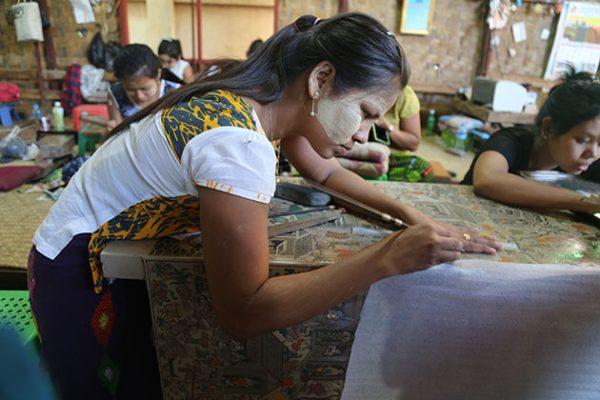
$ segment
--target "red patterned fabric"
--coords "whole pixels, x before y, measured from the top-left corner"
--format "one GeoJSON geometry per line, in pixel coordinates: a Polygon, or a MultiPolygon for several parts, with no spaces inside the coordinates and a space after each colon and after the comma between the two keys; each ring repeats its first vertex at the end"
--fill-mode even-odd
{"type": "Polygon", "coordinates": [[[62,84],[62,91],[60,96],[62,105],[66,115],[70,115],[73,108],[82,103],[83,99],[80,88],[81,74],[81,66],[78,64],[73,64],[67,68],[66,74],[62,84]]]}
{"type": "Polygon", "coordinates": [[[114,323],[115,317],[112,301],[112,295],[109,290],[103,296],[94,313],[91,323],[94,334],[102,347],[106,349],[108,344],[114,323]]]}

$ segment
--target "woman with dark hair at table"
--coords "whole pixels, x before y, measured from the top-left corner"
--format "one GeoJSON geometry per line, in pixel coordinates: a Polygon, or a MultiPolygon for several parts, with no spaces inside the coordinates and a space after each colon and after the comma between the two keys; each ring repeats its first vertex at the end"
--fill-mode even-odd
{"type": "Polygon", "coordinates": [[[110,116],[109,128],[113,128],[125,118],[129,117],[173,90],[179,87],[182,81],[167,70],[162,69],[159,59],[148,46],[141,44],[131,44],[122,48],[115,58],[113,66],[115,76],[120,81],[110,86],[108,103],[110,116]]]}
{"type": "Polygon", "coordinates": [[[512,205],[534,207],[572,210],[578,212],[595,213],[600,211],[600,203],[597,198],[584,197],[576,192],[529,180],[519,175],[519,171],[536,170],[558,170],[594,181],[600,182],[600,93],[600,82],[588,73],[576,73],[571,67],[565,75],[563,81],[551,90],[548,97],[537,116],[534,130],[517,127],[500,129],[483,145],[462,182],[466,184],[472,184],[476,194],[512,205]]]}

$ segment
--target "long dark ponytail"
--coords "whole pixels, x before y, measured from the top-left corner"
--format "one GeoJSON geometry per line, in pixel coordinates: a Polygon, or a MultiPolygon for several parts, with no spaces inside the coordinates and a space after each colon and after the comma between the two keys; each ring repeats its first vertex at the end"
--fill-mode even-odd
{"type": "Polygon", "coordinates": [[[334,88],[339,94],[354,88],[380,87],[388,84],[396,78],[401,88],[407,84],[410,72],[405,53],[393,35],[387,31],[383,25],[373,18],[365,14],[353,12],[340,14],[329,19],[321,20],[313,16],[304,16],[297,19],[293,24],[286,26],[266,41],[263,46],[246,60],[238,63],[232,63],[219,74],[199,79],[172,92],[122,122],[111,132],[111,136],[122,131],[132,123],[152,114],[195,96],[219,89],[231,91],[241,96],[249,97],[262,104],[267,104],[280,99],[286,86],[291,83],[303,73],[323,61],[330,61],[336,70],[334,88]]]}

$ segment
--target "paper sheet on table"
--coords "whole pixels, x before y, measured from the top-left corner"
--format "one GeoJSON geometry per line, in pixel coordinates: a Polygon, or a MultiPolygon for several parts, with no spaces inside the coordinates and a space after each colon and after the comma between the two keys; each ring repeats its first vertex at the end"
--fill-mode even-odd
{"type": "Polygon", "coordinates": [[[462,260],[454,264],[444,264],[422,272],[386,279],[372,286],[367,296],[351,353],[342,399],[447,400],[495,400],[499,399],[560,400],[600,399],[600,269],[561,265],[512,264],[475,260],[462,260]]]}

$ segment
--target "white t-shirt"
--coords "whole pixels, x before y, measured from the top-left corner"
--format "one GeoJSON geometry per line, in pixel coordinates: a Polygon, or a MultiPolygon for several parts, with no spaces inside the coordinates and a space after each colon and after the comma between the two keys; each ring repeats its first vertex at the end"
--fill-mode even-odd
{"type": "Polygon", "coordinates": [[[190,63],[183,59],[179,59],[174,65],[173,67],[169,68],[169,70],[175,74],[178,77],[183,80],[184,78],[184,71],[189,65],[190,67],[190,63]]]}
{"type": "Polygon", "coordinates": [[[160,114],[151,115],[134,124],[126,131],[115,136],[97,150],[75,175],[34,235],[33,242],[39,252],[53,260],[75,235],[82,233],[92,233],[127,209],[151,200],[156,204],[174,198],[198,196],[197,187],[204,187],[222,191],[258,202],[268,203],[274,194],[276,158],[272,145],[263,132],[256,114],[253,110],[252,117],[256,130],[230,126],[225,126],[204,130],[185,143],[180,155],[174,153],[172,141],[167,134],[160,114]]]}

